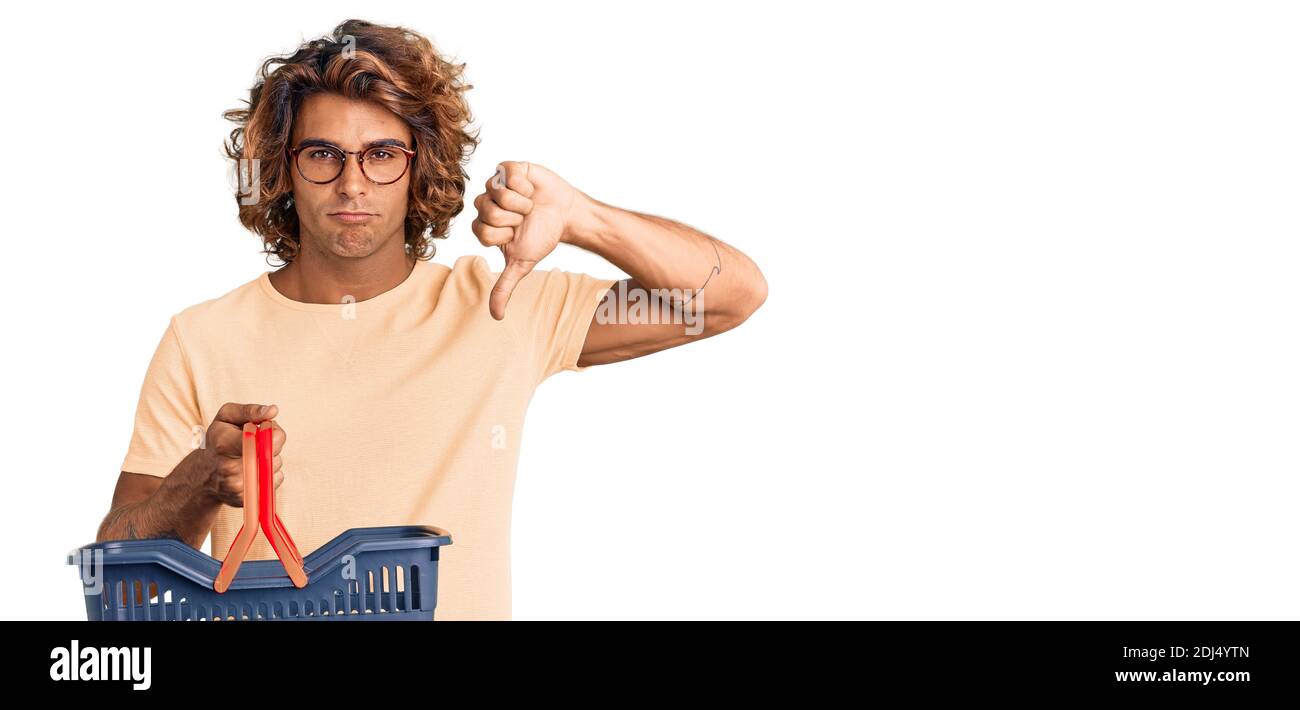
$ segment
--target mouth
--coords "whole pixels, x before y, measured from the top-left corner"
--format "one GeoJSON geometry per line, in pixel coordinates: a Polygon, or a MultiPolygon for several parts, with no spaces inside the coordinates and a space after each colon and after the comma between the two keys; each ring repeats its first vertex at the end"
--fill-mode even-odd
{"type": "Polygon", "coordinates": [[[330,216],[341,221],[351,223],[360,222],[364,222],[372,219],[375,215],[364,212],[358,212],[344,211],[342,212],[330,213],[330,216]]]}

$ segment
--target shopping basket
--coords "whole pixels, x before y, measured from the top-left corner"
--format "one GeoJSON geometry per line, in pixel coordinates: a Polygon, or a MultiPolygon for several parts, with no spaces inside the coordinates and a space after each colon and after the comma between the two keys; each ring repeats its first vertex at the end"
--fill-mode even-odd
{"type": "Polygon", "coordinates": [[[224,561],[219,561],[181,541],[172,538],[110,541],[85,546],[69,554],[67,562],[80,568],[88,619],[110,621],[194,620],[433,620],[436,603],[439,548],[452,543],[448,532],[432,526],[352,527],[305,557],[301,557],[275,511],[272,466],[272,421],[244,424],[244,523],[224,561]],[[267,538],[280,560],[242,560],[259,529],[267,538]]]}

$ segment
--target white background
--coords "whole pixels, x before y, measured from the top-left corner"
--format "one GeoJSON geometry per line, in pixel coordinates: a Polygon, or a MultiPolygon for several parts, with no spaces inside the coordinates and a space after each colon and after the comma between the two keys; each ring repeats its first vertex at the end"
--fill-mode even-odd
{"type": "MultiPolygon", "coordinates": [[[[145,11],[110,3],[45,13],[25,4],[6,31],[4,204],[6,327],[3,422],[6,475],[0,615],[7,618],[84,619],[77,576],[63,554],[94,539],[125,453],[143,373],[170,315],[269,271],[255,237],[238,226],[220,145],[232,126],[219,115],[245,98],[259,63],[354,16],[413,28],[468,65],[469,97],[483,141],[471,165],[472,197],[502,159],[541,162],[601,201],[685,221],[742,249],[762,267],[771,288],[767,304],[737,331],[639,360],[555,376],[536,392],[522,444],[512,533],[515,619],[1297,619],[1298,388],[1297,192],[1300,187],[1300,19],[1287,3],[1117,2],[656,3],[229,3],[145,11]]],[[[481,253],[498,269],[501,255],[476,244],[468,205],[435,260],[481,253]]],[[[599,258],[565,247],[542,266],[620,277],[599,258]]]]}

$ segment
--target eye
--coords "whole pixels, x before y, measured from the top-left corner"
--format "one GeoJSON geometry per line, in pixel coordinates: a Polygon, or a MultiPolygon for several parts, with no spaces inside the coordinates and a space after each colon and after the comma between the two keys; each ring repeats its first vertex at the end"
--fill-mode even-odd
{"type": "Polygon", "coordinates": [[[330,162],[338,160],[338,155],[333,151],[326,149],[317,149],[308,151],[308,158],[313,161],[330,162]]]}
{"type": "Polygon", "coordinates": [[[367,156],[367,160],[374,160],[381,162],[389,160],[393,158],[393,154],[389,151],[384,149],[374,149],[367,156]]]}

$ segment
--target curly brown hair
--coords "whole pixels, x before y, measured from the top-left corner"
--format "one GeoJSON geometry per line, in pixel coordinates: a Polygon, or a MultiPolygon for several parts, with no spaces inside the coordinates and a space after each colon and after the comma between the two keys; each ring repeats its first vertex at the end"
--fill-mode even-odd
{"type": "Polygon", "coordinates": [[[447,237],[451,219],[462,211],[467,175],[465,167],[480,139],[466,129],[473,119],[463,93],[474,87],[463,80],[464,63],[455,64],[441,56],[426,37],[399,26],[384,26],[352,18],[338,25],[328,37],[306,42],[290,55],[266,58],[244,108],[225,111],[222,116],[238,124],[223,147],[239,172],[244,159],[256,159],[258,185],[248,186],[259,191],[253,204],[244,204],[251,195],[236,195],[240,222],[263,239],[265,254],[276,256],[287,265],[300,250],[299,222],[292,195],[291,165],[286,153],[296,112],[306,96],[329,91],[351,99],[374,100],[407,122],[415,137],[407,215],[404,223],[406,247],[419,259],[431,259],[435,250],[432,239],[447,237]]]}

